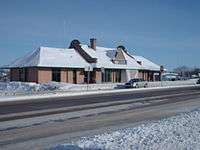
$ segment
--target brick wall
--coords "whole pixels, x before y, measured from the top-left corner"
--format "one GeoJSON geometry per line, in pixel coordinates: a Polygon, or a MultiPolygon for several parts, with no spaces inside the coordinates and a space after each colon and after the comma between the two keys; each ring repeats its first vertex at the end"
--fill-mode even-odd
{"type": "Polygon", "coordinates": [[[67,82],[69,83],[73,83],[73,70],[68,70],[67,73],[67,82]]]}
{"type": "Polygon", "coordinates": [[[77,82],[79,84],[84,83],[84,69],[78,69],[77,71],[76,69],[77,82]]]}
{"type": "MultiPolygon", "coordinates": [[[[27,71],[27,82],[33,82],[42,83],[51,82],[52,80],[52,68],[28,68],[27,71]]],[[[61,69],[61,82],[71,83],[75,83],[73,77],[75,72],[76,76],[76,83],[80,84],[84,83],[84,77],[85,77],[84,73],[84,69],[70,69],[65,68],[61,69]]],[[[90,77],[97,83],[102,83],[102,76],[101,69],[95,69],[93,73],[90,77]]],[[[11,81],[19,81],[19,70],[17,69],[11,69],[11,81]]],[[[121,82],[125,82],[126,80],[126,71],[124,70],[122,70],[121,75],[121,82]]],[[[116,71],[114,70],[112,70],[111,78],[111,82],[116,82],[116,71]]],[[[149,75],[141,71],[140,73],[139,73],[141,77],[145,77],[147,80],[149,75]]]]}
{"type": "Polygon", "coordinates": [[[67,69],[61,69],[61,82],[68,82],[68,73],[67,69]]]}
{"type": "Polygon", "coordinates": [[[102,83],[102,75],[101,70],[95,70],[95,79],[96,83],[102,83]]]}
{"type": "Polygon", "coordinates": [[[38,71],[38,83],[44,83],[52,81],[52,72],[51,68],[39,68],[38,71]]]}

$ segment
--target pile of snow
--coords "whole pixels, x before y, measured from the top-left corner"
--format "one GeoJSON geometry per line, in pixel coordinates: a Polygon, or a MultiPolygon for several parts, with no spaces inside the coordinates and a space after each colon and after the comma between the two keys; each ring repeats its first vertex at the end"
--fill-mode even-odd
{"type": "Polygon", "coordinates": [[[172,81],[163,81],[153,82],[149,82],[148,85],[150,87],[160,87],[173,86],[188,85],[195,85],[197,83],[198,79],[191,79],[189,80],[172,81]]]}
{"type": "Polygon", "coordinates": [[[6,95],[25,94],[33,94],[49,92],[62,91],[82,91],[91,90],[89,91],[96,90],[113,89],[117,87],[117,86],[121,84],[115,84],[111,83],[109,84],[89,84],[91,85],[83,84],[78,84],[64,83],[52,82],[39,84],[35,83],[25,82],[0,82],[0,95],[6,95]]]}
{"type": "MultiPolygon", "coordinates": [[[[119,88],[123,88],[124,83],[115,83],[95,84],[76,84],[57,82],[52,82],[39,84],[35,83],[27,82],[0,82],[0,96],[3,95],[7,95],[26,94],[34,94],[50,92],[63,91],[67,92],[76,91],[89,91],[102,90],[119,88]]],[[[195,85],[197,81],[198,80],[188,80],[184,81],[172,81],[154,82],[150,82],[148,83],[148,87],[162,87],[171,86],[190,85],[195,85]]]]}
{"type": "Polygon", "coordinates": [[[14,93],[19,92],[19,93],[23,92],[27,92],[36,90],[38,87],[37,88],[37,84],[33,83],[30,83],[16,82],[0,82],[0,92],[3,93],[7,94],[10,93],[14,93]]]}
{"type": "Polygon", "coordinates": [[[10,95],[18,93],[23,93],[25,94],[30,93],[34,93],[50,91],[61,90],[65,90],[70,89],[76,86],[77,85],[66,83],[59,83],[53,82],[41,84],[34,83],[28,82],[30,83],[24,82],[0,82],[0,95],[10,95]]]}
{"type": "Polygon", "coordinates": [[[146,150],[153,149],[161,149],[165,150],[180,149],[200,149],[200,109],[188,113],[184,113],[177,116],[172,117],[158,121],[148,123],[137,126],[137,127],[121,129],[117,131],[110,133],[105,133],[100,135],[96,135],[92,137],[84,137],[77,141],[75,141],[70,144],[66,144],[57,146],[58,147],[51,148],[51,150],[110,150],[135,150],[142,149],[146,150]]]}

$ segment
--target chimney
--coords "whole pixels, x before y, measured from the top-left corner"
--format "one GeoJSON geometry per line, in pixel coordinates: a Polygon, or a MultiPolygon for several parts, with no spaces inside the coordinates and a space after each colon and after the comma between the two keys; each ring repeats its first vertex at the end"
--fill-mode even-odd
{"type": "Polygon", "coordinates": [[[96,50],[96,39],[95,38],[91,38],[90,41],[90,47],[95,50],[96,50]]]}

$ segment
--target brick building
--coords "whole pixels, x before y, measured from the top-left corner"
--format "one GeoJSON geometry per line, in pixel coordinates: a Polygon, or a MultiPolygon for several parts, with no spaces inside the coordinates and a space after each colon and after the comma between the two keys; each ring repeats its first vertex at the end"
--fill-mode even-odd
{"type": "Polygon", "coordinates": [[[100,47],[96,46],[96,39],[90,39],[90,46],[81,44],[78,40],[73,40],[68,48],[62,48],[40,47],[36,50],[16,60],[7,67],[10,69],[10,81],[16,81],[33,82],[42,83],[54,81],[58,82],[62,82],[75,83],[80,84],[89,82],[92,83],[115,82],[125,82],[131,78],[143,78],[150,81],[159,80],[160,66],[153,63],[147,59],[143,57],[139,56],[130,55],[127,51],[123,46],[119,46],[116,48],[110,48],[100,47]]]}

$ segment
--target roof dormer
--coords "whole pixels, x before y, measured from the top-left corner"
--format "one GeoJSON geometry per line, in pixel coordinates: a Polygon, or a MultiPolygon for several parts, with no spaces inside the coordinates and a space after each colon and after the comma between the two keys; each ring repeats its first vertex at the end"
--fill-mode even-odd
{"type": "Polygon", "coordinates": [[[113,63],[116,64],[120,64],[124,65],[127,64],[127,60],[126,60],[124,55],[123,52],[124,50],[125,52],[125,47],[123,46],[118,46],[116,52],[115,56],[112,60],[113,63]]]}

